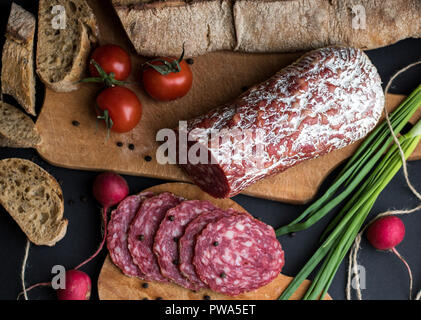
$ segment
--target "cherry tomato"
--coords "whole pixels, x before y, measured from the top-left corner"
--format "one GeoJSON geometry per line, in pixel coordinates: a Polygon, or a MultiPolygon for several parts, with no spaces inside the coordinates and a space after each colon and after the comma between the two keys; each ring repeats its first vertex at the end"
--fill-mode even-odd
{"type": "Polygon", "coordinates": [[[98,95],[96,102],[100,111],[98,116],[104,116],[107,114],[103,111],[107,110],[109,118],[112,120],[112,125],[104,118],[108,128],[115,132],[122,133],[130,131],[138,124],[142,116],[142,105],[135,93],[127,88],[118,86],[116,87],[111,87],[104,90],[98,95]]]}
{"type": "MultiPolygon", "coordinates": [[[[152,67],[148,66],[145,66],[142,74],[142,80],[144,88],[149,95],[156,100],[161,101],[171,101],[182,97],[186,95],[192,87],[193,75],[189,66],[183,59],[179,64],[180,69],[164,75],[159,72],[152,67]]],[[[161,66],[165,63],[159,60],[163,60],[174,63],[174,58],[159,58],[149,62],[151,64],[161,66]]]]}
{"type": "MultiPolygon", "coordinates": [[[[95,49],[91,57],[91,60],[94,60],[107,74],[114,73],[114,78],[119,81],[124,81],[129,77],[132,68],[131,64],[131,60],[129,55],[124,49],[119,46],[110,44],[108,45],[101,46],[95,49]]],[[[90,64],[89,70],[92,77],[98,77],[100,76],[97,70],[93,64],[90,64]]]]}

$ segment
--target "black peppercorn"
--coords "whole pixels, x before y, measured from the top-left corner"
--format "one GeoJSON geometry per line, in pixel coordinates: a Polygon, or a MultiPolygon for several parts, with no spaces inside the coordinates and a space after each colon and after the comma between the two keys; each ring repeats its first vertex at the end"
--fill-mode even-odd
{"type": "Polygon", "coordinates": [[[169,216],[168,219],[170,221],[174,221],[175,217],[174,219],[174,216],[169,216]]]}
{"type": "Polygon", "coordinates": [[[144,158],[146,162],[148,162],[152,161],[152,157],[150,156],[145,156],[145,158],[144,158]]]}
{"type": "Polygon", "coordinates": [[[156,300],[163,300],[163,298],[161,297],[157,297],[156,300]]]}
{"type": "Polygon", "coordinates": [[[77,127],[78,126],[81,124],[77,121],[75,119],[73,122],[72,120],[72,125],[77,127]]]}
{"type": "Polygon", "coordinates": [[[145,282],[145,283],[142,284],[142,288],[147,289],[149,286],[149,284],[145,282]]]}
{"type": "Polygon", "coordinates": [[[224,272],[223,271],[220,275],[221,278],[226,278],[226,273],[224,272]]]}
{"type": "Polygon", "coordinates": [[[134,144],[129,144],[129,146],[128,146],[130,150],[134,150],[135,148],[134,144]]]}
{"type": "Polygon", "coordinates": [[[174,242],[178,242],[178,238],[174,237],[173,240],[174,242]]]}
{"type": "Polygon", "coordinates": [[[179,263],[178,259],[174,259],[176,260],[173,260],[173,264],[176,265],[180,264],[179,263]]]}
{"type": "Polygon", "coordinates": [[[211,297],[208,295],[204,295],[203,298],[205,300],[211,300],[211,297]]]}
{"type": "Polygon", "coordinates": [[[217,241],[216,241],[212,244],[216,247],[219,246],[219,242],[217,241]]]}
{"type": "Polygon", "coordinates": [[[123,143],[122,142],[118,142],[115,144],[119,147],[122,147],[123,145],[123,143]]]}
{"type": "Polygon", "coordinates": [[[141,300],[150,300],[146,297],[141,300]]]}
{"type": "Polygon", "coordinates": [[[190,58],[188,58],[185,60],[187,64],[192,65],[194,64],[194,59],[190,58]]]}
{"type": "Polygon", "coordinates": [[[143,241],[145,237],[143,236],[145,235],[139,235],[138,238],[139,241],[143,241]]]}

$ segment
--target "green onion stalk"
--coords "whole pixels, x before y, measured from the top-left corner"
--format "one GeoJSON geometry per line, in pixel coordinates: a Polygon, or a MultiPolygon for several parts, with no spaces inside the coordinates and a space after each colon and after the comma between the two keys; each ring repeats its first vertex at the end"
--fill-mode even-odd
{"type": "MultiPolygon", "coordinates": [[[[349,161],[337,179],[324,195],[311,206],[295,221],[289,225],[277,230],[278,235],[307,228],[319,220],[349,195],[351,197],[336,217],[329,225],[322,236],[322,244],[278,299],[288,299],[317,266],[322,264],[313,281],[303,298],[305,300],[312,300],[324,297],[340,265],[355,239],[379,195],[400,169],[402,165],[402,161],[399,149],[396,144],[390,145],[393,139],[386,122],[383,122],[368,138],[359,148],[356,153],[349,161]],[[346,189],[334,198],[334,194],[342,184],[346,189]],[[305,222],[297,222],[306,218],[305,222]]],[[[390,118],[395,134],[399,133],[421,104],[421,85],[393,112],[390,118]]],[[[410,156],[417,146],[421,139],[421,120],[408,133],[398,138],[406,160],[410,156]]]]}
{"type": "MultiPolygon", "coordinates": [[[[380,159],[389,147],[393,140],[387,122],[383,121],[364,141],[353,156],[348,162],[337,178],[324,194],[311,205],[298,217],[286,226],[277,229],[276,234],[278,236],[307,229],[320,220],[333,209],[344,201],[360,184],[377,164],[380,159]],[[342,187],[346,187],[340,192],[337,191],[342,187]]],[[[421,84],[412,92],[390,116],[391,124],[395,134],[398,135],[405,126],[421,104],[421,84]]]]}

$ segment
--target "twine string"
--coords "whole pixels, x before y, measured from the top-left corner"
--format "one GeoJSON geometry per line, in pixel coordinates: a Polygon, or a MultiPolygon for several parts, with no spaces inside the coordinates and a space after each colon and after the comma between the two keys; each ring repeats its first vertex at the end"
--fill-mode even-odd
{"type": "MultiPolygon", "coordinates": [[[[416,212],[421,209],[421,204],[412,209],[392,210],[384,212],[378,215],[367,224],[359,233],[356,238],[349,254],[349,261],[347,282],[346,291],[346,296],[347,300],[352,300],[351,291],[352,273],[355,273],[355,289],[358,300],[362,300],[362,295],[358,270],[358,260],[357,262],[358,253],[361,247],[361,243],[362,235],[367,228],[369,226],[375,221],[382,217],[392,215],[404,215],[416,212]]],[[[401,74],[415,66],[421,64],[421,61],[417,61],[403,68],[394,74],[390,79],[385,88],[384,94],[385,96],[384,112],[388,127],[395,143],[398,148],[402,163],[403,171],[406,183],[409,188],[419,201],[421,201],[421,195],[415,188],[410,181],[407,166],[407,162],[404,155],[404,152],[394,131],[390,120],[387,108],[387,95],[394,80],[401,74]]],[[[421,300],[421,289],[415,298],[417,300],[421,300]]],[[[412,281],[411,279],[410,290],[410,300],[412,295],[412,281]]]]}
{"type": "Polygon", "coordinates": [[[29,256],[30,242],[28,238],[27,240],[25,250],[25,252],[22,266],[21,271],[21,281],[23,292],[23,293],[25,300],[28,300],[27,289],[26,290],[25,279],[25,274],[27,262],[29,256]]]}

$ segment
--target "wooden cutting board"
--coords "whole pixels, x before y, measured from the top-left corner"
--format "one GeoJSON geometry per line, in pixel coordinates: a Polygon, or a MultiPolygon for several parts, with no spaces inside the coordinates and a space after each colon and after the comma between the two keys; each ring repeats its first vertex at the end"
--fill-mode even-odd
{"type": "MultiPolygon", "coordinates": [[[[116,267],[108,256],[105,261],[100,273],[98,280],[98,292],[100,300],[141,300],[145,298],[153,300],[159,297],[169,300],[202,300],[206,294],[213,300],[273,300],[277,299],[289,284],[293,278],[280,274],[277,278],[267,285],[257,290],[234,297],[231,297],[213,292],[209,290],[201,290],[197,292],[192,291],[171,283],[165,283],[149,282],[146,289],[142,287],[143,281],[139,279],[127,277],[116,267]]],[[[210,201],[224,210],[232,208],[240,212],[248,212],[231,199],[216,199],[203,192],[197,187],[190,184],[182,183],[167,183],[150,188],[144,191],[159,193],[168,191],[183,197],[187,199],[206,200],[210,201]]],[[[297,290],[290,299],[299,299],[305,294],[306,290],[310,284],[310,281],[305,281],[297,290]]],[[[332,299],[327,294],[326,299],[332,299]]]]}
{"type": "MultiPolygon", "coordinates": [[[[194,75],[194,86],[187,96],[174,102],[162,103],[154,101],[147,96],[138,84],[128,86],[137,93],[143,104],[144,114],[142,121],[132,132],[125,134],[111,134],[111,138],[107,141],[105,128],[96,126],[94,109],[96,96],[101,89],[97,85],[84,84],[79,91],[68,93],[56,93],[47,89],[44,104],[36,125],[44,141],[38,148],[39,154],[47,161],[55,165],[72,169],[95,170],[101,171],[110,170],[126,174],[180,181],[188,181],[188,177],[175,165],[159,165],[155,160],[155,154],[158,144],[155,138],[158,129],[176,127],[179,120],[186,120],[204,113],[219,105],[235,98],[247,87],[265,80],[283,67],[297,59],[302,54],[246,54],[227,52],[218,52],[195,58],[192,67],[194,75]],[[118,148],[116,142],[124,142],[124,147],[118,148]],[[76,127],[71,124],[75,120],[81,124],[76,127]],[[135,146],[134,151],[128,148],[129,143],[135,146]]],[[[292,203],[305,203],[312,199],[321,183],[334,168],[353,153],[358,145],[353,145],[317,159],[303,163],[282,173],[255,184],[242,193],[247,195],[292,203]]],[[[135,82],[139,79],[141,65],[145,60],[136,55],[124,32],[119,20],[108,1],[90,0],[99,21],[101,35],[100,40],[101,44],[112,43],[121,45],[131,52],[134,69],[131,81],[135,82]]],[[[402,96],[390,95],[390,106],[394,106],[401,100],[402,96]]],[[[414,158],[421,158],[421,148],[417,148],[414,158]]]]}

